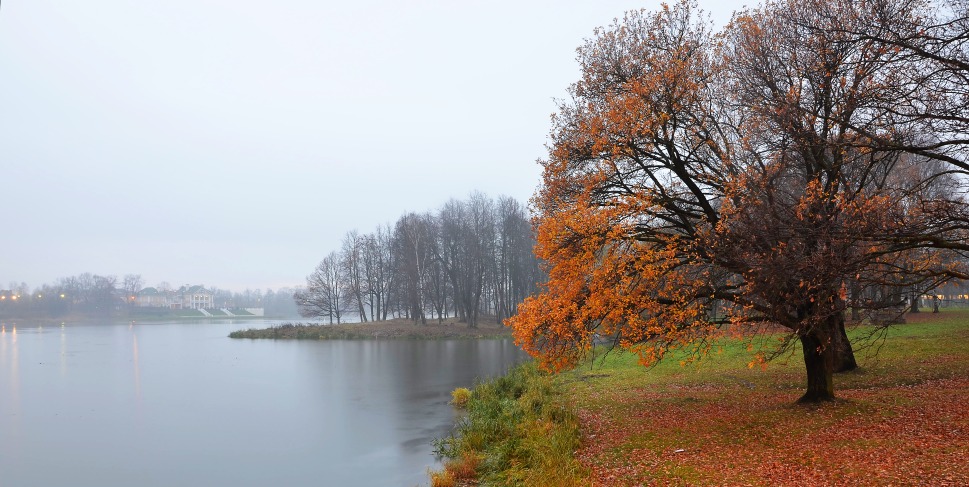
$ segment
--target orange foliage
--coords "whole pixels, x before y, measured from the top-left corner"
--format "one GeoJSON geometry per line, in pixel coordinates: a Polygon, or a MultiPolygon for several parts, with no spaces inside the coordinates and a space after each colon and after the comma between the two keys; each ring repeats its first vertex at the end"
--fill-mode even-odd
{"type": "MultiPolygon", "coordinates": [[[[966,238],[966,231],[939,229],[934,204],[965,209],[966,203],[925,192],[945,180],[940,169],[906,174],[917,162],[905,154],[878,148],[894,132],[861,108],[881,97],[891,75],[884,60],[894,52],[859,43],[845,53],[845,41],[830,33],[846,36],[864,6],[822,0],[805,6],[793,0],[775,3],[738,15],[725,31],[716,35],[695,15],[695,4],[687,0],[652,14],[634,11],[608,29],[603,29],[578,52],[583,76],[572,86],[573,102],[562,105],[554,123],[542,184],[534,199],[537,255],[547,263],[549,278],[544,293],[526,300],[509,321],[517,342],[551,371],[572,366],[590,350],[597,337],[604,337],[637,354],[642,364],[650,365],[677,348],[706,352],[710,338],[726,328],[765,323],[784,326],[803,341],[810,388],[821,398],[829,398],[834,354],[843,341],[844,313],[850,303],[853,308],[893,306],[899,291],[915,285],[932,286],[964,271],[964,265],[924,236],[947,242],[966,238]]],[[[751,365],[770,358],[761,353],[751,365]]]]}

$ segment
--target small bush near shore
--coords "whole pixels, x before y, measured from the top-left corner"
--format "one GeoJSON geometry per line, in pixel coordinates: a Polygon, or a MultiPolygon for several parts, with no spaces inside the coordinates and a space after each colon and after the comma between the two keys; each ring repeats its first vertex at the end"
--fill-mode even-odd
{"type": "Polygon", "coordinates": [[[457,407],[464,408],[469,400],[472,394],[471,390],[467,388],[460,387],[453,390],[451,394],[452,396],[451,404],[457,407]]]}
{"type": "Polygon", "coordinates": [[[579,444],[578,419],[563,403],[560,390],[551,377],[539,372],[533,363],[526,363],[513,369],[506,375],[478,385],[474,389],[467,403],[468,416],[459,422],[456,434],[437,441],[435,447],[437,454],[447,458],[443,472],[431,472],[432,482],[436,475],[457,479],[477,479],[488,485],[570,486],[579,485],[586,472],[572,457],[579,444]]]}
{"type": "Polygon", "coordinates": [[[481,461],[481,456],[474,454],[468,454],[455,459],[446,461],[444,467],[441,471],[429,471],[431,482],[431,487],[452,487],[460,485],[468,485],[468,481],[471,481],[477,477],[477,468],[481,461]]]}
{"type": "Polygon", "coordinates": [[[453,474],[449,470],[445,469],[441,471],[429,471],[429,475],[431,480],[431,487],[454,487],[456,484],[456,480],[453,474]]]}

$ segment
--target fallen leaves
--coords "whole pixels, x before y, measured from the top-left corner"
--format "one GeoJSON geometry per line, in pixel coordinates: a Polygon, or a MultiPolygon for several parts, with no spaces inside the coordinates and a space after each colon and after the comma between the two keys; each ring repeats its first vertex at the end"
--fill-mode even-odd
{"type": "Polygon", "coordinates": [[[673,402],[660,391],[624,399],[635,402],[640,413],[629,417],[589,408],[582,409],[579,416],[584,436],[579,460],[592,469],[595,484],[604,486],[689,484],[694,485],[839,485],[862,483],[868,485],[969,485],[969,408],[964,401],[969,395],[969,379],[949,379],[884,389],[842,391],[843,401],[814,407],[791,406],[794,396],[779,396],[773,391],[754,392],[735,388],[699,394],[698,401],[673,402]]]}
{"type": "Polygon", "coordinates": [[[591,471],[592,486],[705,485],[803,486],[882,485],[969,486],[969,347],[960,345],[966,337],[965,326],[942,332],[918,332],[924,345],[904,353],[885,354],[868,369],[838,379],[848,385],[839,388],[839,400],[825,404],[795,405],[800,382],[781,367],[772,367],[765,372],[729,370],[707,376],[715,379],[699,381],[671,374],[667,379],[614,381],[604,369],[600,379],[578,382],[571,391],[581,425],[582,445],[576,456],[591,471]],[[605,390],[597,389],[597,380],[608,386],[605,390]],[[946,345],[941,350],[929,345],[946,345]]]}

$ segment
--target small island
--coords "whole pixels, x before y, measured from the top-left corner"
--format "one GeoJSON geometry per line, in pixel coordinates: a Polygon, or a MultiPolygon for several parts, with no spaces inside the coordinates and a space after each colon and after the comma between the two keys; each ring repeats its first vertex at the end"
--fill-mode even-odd
{"type": "Polygon", "coordinates": [[[362,323],[327,324],[311,323],[288,323],[268,328],[240,330],[229,334],[229,338],[270,339],[311,339],[316,340],[339,339],[454,339],[477,338],[511,338],[511,330],[492,319],[480,319],[476,327],[470,327],[465,323],[461,323],[455,318],[446,319],[442,321],[428,320],[426,324],[415,324],[412,320],[400,318],[383,321],[374,321],[362,323]]]}

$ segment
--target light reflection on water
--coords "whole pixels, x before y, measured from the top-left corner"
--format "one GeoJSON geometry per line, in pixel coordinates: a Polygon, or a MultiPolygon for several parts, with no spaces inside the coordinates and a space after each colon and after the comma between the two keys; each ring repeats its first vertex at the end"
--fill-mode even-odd
{"type": "Polygon", "coordinates": [[[148,485],[334,485],[412,486],[426,483],[426,468],[433,465],[430,440],[447,433],[456,414],[447,402],[454,387],[470,385],[476,378],[497,375],[524,356],[507,340],[298,341],[232,340],[225,337],[232,330],[263,325],[249,322],[64,325],[52,333],[49,328],[0,324],[0,485],[71,485],[75,486],[148,485]]]}

